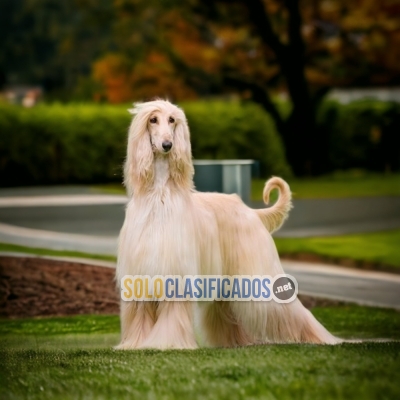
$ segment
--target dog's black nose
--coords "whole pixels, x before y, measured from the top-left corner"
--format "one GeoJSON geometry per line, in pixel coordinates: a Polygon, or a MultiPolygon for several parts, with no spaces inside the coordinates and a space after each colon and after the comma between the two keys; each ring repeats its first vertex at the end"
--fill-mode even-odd
{"type": "Polygon", "coordinates": [[[168,141],[164,141],[162,144],[162,146],[165,151],[169,151],[172,147],[172,142],[168,141]]]}

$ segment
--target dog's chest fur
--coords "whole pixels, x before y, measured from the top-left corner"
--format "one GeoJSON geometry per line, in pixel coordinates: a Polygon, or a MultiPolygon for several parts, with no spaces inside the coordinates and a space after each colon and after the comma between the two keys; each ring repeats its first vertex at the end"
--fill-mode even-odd
{"type": "Polygon", "coordinates": [[[190,194],[165,183],[170,179],[167,158],[155,160],[155,169],[154,186],[149,194],[133,200],[127,205],[125,222],[120,237],[120,248],[130,249],[120,254],[119,261],[122,265],[129,266],[125,273],[134,274],[148,274],[152,275],[163,274],[196,274],[198,267],[198,253],[196,237],[196,223],[193,217],[196,215],[190,194]]]}

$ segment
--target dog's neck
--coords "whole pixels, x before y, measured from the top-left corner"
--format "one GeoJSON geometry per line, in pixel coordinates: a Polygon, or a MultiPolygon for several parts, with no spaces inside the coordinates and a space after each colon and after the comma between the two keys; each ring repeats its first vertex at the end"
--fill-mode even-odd
{"type": "Polygon", "coordinates": [[[153,187],[154,191],[163,194],[167,187],[167,183],[170,178],[170,173],[169,160],[167,156],[161,155],[156,155],[154,162],[154,180],[153,187]]]}
{"type": "Polygon", "coordinates": [[[193,181],[190,179],[191,175],[186,176],[184,175],[180,166],[176,167],[172,165],[170,155],[155,154],[153,161],[150,178],[141,185],[139,180],[134,187],[136,186],[133,196],[138,199],[142,197],[148,201],[159,200],[163,202],[172,194],[178,194],[189,193],[193,187],[193,181]]]}

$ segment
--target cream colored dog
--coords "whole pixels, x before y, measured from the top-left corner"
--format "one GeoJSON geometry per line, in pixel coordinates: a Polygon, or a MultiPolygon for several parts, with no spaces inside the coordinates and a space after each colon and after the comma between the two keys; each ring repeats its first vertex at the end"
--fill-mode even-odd
{"type": "MultiPolygon", "coordinates": [[[[193,169],[189,130],[183,111],[167,101],[158,100],[134,105],[132,112],[135,116],[130,127],[125,172],[125,184],[130,198],[126,210],[125,221],[120,234],[117,270],[117,282],[125,275],[275,275],[284,273],[271,234],[282,225],[291,207],[291,195],[289,187],[282,179],[275,177],[267,181],[264,191],[264,201],[268,203],[270,190],[278,188],[281,195],[274,206],[260,210],[248,208],[237,195],[195,192],[193,185],[193,169]]],[[[340,342],[326,330],[296,298],[292,303],[281,304],[274,301],[206,302],[201,304],[201,320],[200,327],[208,345],[230,347],[264,343],[278,343],[301,342],[334,344],[340,342]]],[[[194,303],[173,301],[147,302],[129,302],[121,301],[121,318],[122,338],[118,349],[155,348],[197,348],[194,326],[194,303]]]]}

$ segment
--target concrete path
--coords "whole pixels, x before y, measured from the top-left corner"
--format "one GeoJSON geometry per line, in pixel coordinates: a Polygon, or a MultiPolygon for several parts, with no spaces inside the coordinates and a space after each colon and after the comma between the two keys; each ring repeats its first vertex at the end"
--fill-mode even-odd
{"type": "MultiPolygon", "coordinates": [[[[56,187],[53,191],[51,188],[42,189],[38,188],[26,189],[6,189],[0,190],[0,223],[4,224],[0,229],[0,239],[12,243],[15,236],[15,231],[11,232],[9,226],[31,229],[32,237],[40,234],[36,230],[101,237],[116,238],[123,223],[124,213],[125,196],[95,194],[90,192],[88,188],[73,187],[69,189],[56,187]]],[[[293,209],[283,228],[276,233],[276,237],[299,237],[322,236],[376,231],[400,228],[400,197],[384,197],[370,198],[303,200],[295,200],[293,209]]],[[[78,237],[77,247],[82,251],[82,239],[78,237]]],[[[258,202],[251,205],[255,208],[261,207],[262,203],[258,202]]],[[[70,237],[68,249],[71,249],[73,236],[70,237]]],[[[100,240],[100,250],[104,240],[100,240]]],[[[52,239],[48,245],[52,247],[52,239]]],[[[29,232],[25,230],[26,236],[29,232]]]]}
{"type": "MultiPolygon", "coordinates": [[[[302,199],[293,201],[294,207],[291,211],[288,219],[285,223],[281,230],[277,232],[276,237],[300,237],[323,236],[368,232],[400,228],[400,197],[391,197],[368,197],[333,199],[302,199]]],[[[256,208],[265,207],[259,202],[255,204],[256,208]]]]}
{"type": "Polygon", "coordinates": [[[116,255],[117,249],[117,236],[99,236],[78,234],[60,233],[51,231],[18,227],[16,226],[0,223],[0,243],[5,243],[23,246],[56,250],[62,250],[82,252],[91,254],[110,255],[116,255]]]}
{"type": "Polygon", "coordinates": [[[400,310],[400,275],[381,272],[360,270],[319,263],[311,263],[295,261],[283,260],[282,263],[285,272],[292,275],[297,279],[299,286],[299,292],[317,297],[327,298],[352,302],[357,304],[375,306],[395,308],[400,310]]]}

